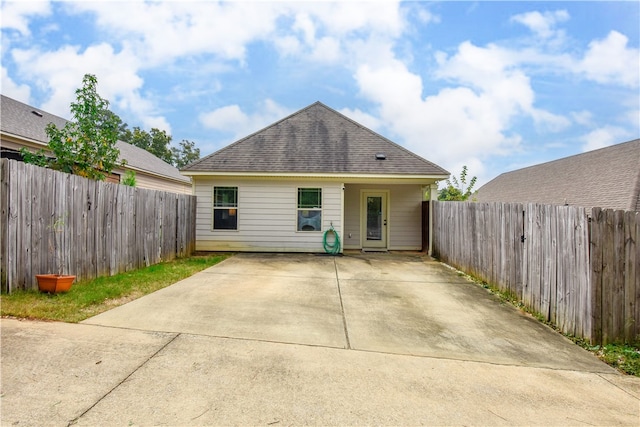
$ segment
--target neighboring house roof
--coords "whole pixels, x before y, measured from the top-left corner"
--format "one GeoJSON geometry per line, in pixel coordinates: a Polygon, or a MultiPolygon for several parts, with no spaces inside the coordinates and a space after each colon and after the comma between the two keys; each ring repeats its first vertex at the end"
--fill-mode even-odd
{"type": "Polygon", "coordinates": [[[275,174],[279,173],[332,174],[336,173],[378,175],[427,175],[433,177],[446,178],[449,174],[446,170],[398,145],[319,102],[317,102],[277,122],[185,167],[182,171],[188,174],[201,172],[234,173],[260,173],[275,174]],[[376,160],[377,153],[385,156],[386,160],[376,160]]]}
{"type": "Polygon", "coordinates": [[[475,196],[478,202],[510,202],[551,204],[562,205],[566,204],[587,207],[640,211],[640,138],[631,141],[541,164],[502,174],[480,188],[475,196]]]}
{"type": "MultiPolygon", "coordinates": [[[[1,111],[0,118],[0,133],[46,146],[49,140],[45,130],[48,123],[53,123],[59,128],[63,128],[69,122],[65,119],[46,112],[13,99],[0,94],[0,107],[1,111]]],[[[117,141],[116,146],[120,151],[119,161],[126,160],[128,168],[145,172],[189,184],[191,179],[180,174],[178,169],[143,149],[121,141],[117,141]]]]}

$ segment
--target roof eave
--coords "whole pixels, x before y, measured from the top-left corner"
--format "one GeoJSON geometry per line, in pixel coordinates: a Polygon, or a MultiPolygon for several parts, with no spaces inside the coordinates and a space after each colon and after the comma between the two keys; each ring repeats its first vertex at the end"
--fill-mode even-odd
{"type": "Polygon", "coordinates": [[[186,185],[191,185],[191,179],[185,176],[184,175],[184,179],[181,179],[167,175],[157,173],[137,167],[132,166],[128,163],[124,165],[123,164],[122,169],[135,171],[136,173],[140,173],[162,179],[186,185]]]}
{"type": "Polygon", "coordinates": [[[197,177],[217,176],[228,177],[255,178],[289,178],[312,179],[346,180],[346,181],[363,180],[373,180],[422,181],[440,181],[448,178],[449,174],[379,174],[357,173],[310,173],[288,172],[240,172],[218,171],[181,171],[182,175],[197,177]]]}
{"type": "Polygon", "coordinates": [[[11,142],[20,143],[22,142],[32,144],[36,146],[44,148],[48,148],[48,143],[43,141],[38,140],[22,136],[8,132],[4,131],[0,131],[0,138],[10,140],[11,142]]]}

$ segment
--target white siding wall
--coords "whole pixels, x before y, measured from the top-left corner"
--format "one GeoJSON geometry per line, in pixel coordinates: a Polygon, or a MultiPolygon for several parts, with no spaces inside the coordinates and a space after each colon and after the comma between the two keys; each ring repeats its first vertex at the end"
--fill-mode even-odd
{"type": "Polygon", "coordinates": [[[342,184],[338,183],[306,181],[268,180],[194,177],[197,200],[196,227],[196,250],[209,251],[276,251],[299,252],[323,252],[323,231],[327,230],[332,223],[342,238],[341,211],[342,184]],[[212,230],[213,186],[227,186],[238,187],[238,230],[212,230]],[[297,192],[298,188],[322,188],[322,232],[297,232],[297,192]]]}
{"type": "Polygon", "coordinates": [[[361,190],[364,186],[358,185],[346,184],[344,197],[345,211],[344,217],[345,225],[344,229],[345,235],[341,236],[343,243],[345,249],[362,249],[360,233],[361,202],[361,190]]]}
{"type": "Polygon", "coordinates": [[[389,249],[396,250],[422,250],[421,222],[422,214],[422,199],[423,201],[422,189],[420,185],[407,186],[399,186],[390,186],[391,194],[390,192],[389,237],[389,249]]]}
{"type": "MultiPolygon", "coordinates": [[[[164,191],[185,194],[192,194],[192,188],[190,183],[180,183],[178,182],[160,178],[152,175],[147,175],[140,171],[136,171],[136,187],[144,189],[148,189],[164,191]]],[[[123,179],[125,171],[118,171],[123,179]]]]}
{"type": "Polygon", "coordinates": [[[345,186],[345,234],[343,240],[345,249],[361,249],[360,223],[361,219],[361,190],[389,190],[389,198],[387,202],[389,206],[388,231],[388,250],[421,250],[422,245],[421,226],[421,203],[423,198],[421,185],[370,185],[349,184],[345,186]]]}

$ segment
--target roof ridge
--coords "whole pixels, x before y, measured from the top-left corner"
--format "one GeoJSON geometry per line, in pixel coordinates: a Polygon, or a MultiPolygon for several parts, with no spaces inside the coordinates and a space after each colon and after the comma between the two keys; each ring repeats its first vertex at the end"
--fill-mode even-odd
{"type": "Polygon", "coordinates": [[[392,141],[386,137],[359,123],[342,113],[330,107],[318,100],[307,106],[290,114],[283,118],[271,124],[261,128],[246,136],[192,163],[181,170],[188,170],[195,166],[206,161],[210,158],[233,148],[239,144],[247,140],[260,133],[264,132],[273,127],[292,118],[301,114],[315,106],[319,106],[323,108],[354,125],[358,128],[372,135],[381,139],[387,143],[411,156],[416,159],[432,167],[439,169],[442,173],[449,174],[449,172],[432,162],[416,154],[404,147],[392,141]]]}

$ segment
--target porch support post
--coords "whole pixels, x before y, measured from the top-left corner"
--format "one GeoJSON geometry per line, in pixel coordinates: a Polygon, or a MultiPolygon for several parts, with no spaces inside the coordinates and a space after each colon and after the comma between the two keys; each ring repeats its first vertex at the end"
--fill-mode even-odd
{"type": "Polygon", "coordinates": [[[345,225],[345,184],[344,181],[341,185],[341,189],[340,214],[340,225],[339,229],[341,242],[339,254],[344,254],[344,247],[346,239],[346,236],[344,235],[345,225]]]}
{"type": "Polygon", "coordinates": [[[429,256],[432,256],[434,230],[433,225],[433,216],[434,204],[433,202],[437,200],[438,194],[438,185],[439,184],[435,183],[430,184],[430,188],[429,195],[430,193],[429,210],[429,235],[428,252],[429,256]]]}

